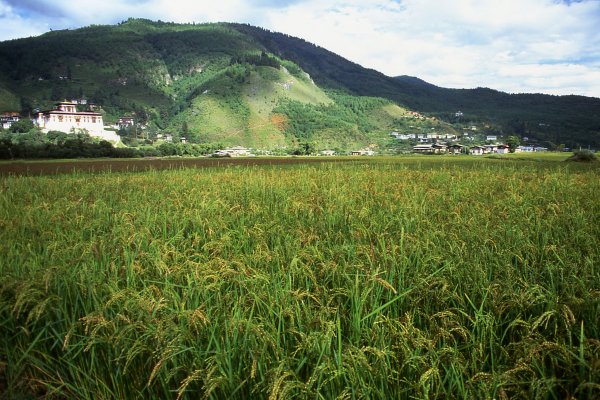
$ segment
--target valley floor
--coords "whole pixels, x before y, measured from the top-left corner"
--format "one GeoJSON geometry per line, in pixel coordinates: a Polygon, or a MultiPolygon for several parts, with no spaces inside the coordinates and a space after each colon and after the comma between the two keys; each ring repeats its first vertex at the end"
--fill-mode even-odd
{"type": "MultiPolygon", "coordinates": [[[[226,166],[277,165],[305,164],[331,162],[365,161],[365,156],[354,157],[344,156],[327,157],[303,156],[288,156],[284,157],[259,157],[211,158],[203,157],[195,158],[191,157],[183,158],[179,157],[173,158],[109,159],[105,158],[95,159],[33,160],[0,161],[0,176],[8,176],[68,174],[76,172],[87,173],[110,172],[138,172],[152,170],[198,168],[222,167],[226,166]]],[[[465,163],[471,163],[480,161],[468,156],[447,155],[443,156],[421,155],[406,155],[399,157],[377,157],[373,160],[387,160],[391,162],[410,163],[445,163],[460,160],[465,163]],[[469,162],[466,158],[472,158],[469,162]]],[[[563,161],[572,153],[528,153],[484,156],[489,160],[538,161],[563,161]]]]}
{"type": "MultiPolygon", "coordinates": [[[[203,160],[226,168],[184,168],[182,159],[163,170],[88,173],[81,171],[43,176],[0,176],[0,398],[162,398],[166,399],[329,398],[407,399],[412,398],[599,398],[600,390],[600,165],[562,162],[559,158],[409,156],[403,157],[349,157],[344,159],[306,158],[265,159],[264,164],[246,164],[246,160],[203,160]]],[[[2,163],[30,168],[38,163],[2,163]]],[[[62,161],[41,166],[62,168],[62,161]]]]}

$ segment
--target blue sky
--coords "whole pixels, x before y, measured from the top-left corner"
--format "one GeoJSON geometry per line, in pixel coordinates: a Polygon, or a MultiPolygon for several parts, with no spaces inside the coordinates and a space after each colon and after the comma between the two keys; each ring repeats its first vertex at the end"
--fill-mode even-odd
{"type": "Polygon", "coordinates": [[[375,69],[389,75],[413,75],[439,86],[461,88],[487,87],[512,93],[574,94],[600,97],[600,0],[563,1],[553,0],[248,0],[189,1],[185,0],[0,0],[0,40],[39,35],[52,29],[76,28],[93,24],[113,24],[131,17],[141,17],[157,20],[180,22],[244,22],[303,38],[337,53],[366,67],[375,69]]]}

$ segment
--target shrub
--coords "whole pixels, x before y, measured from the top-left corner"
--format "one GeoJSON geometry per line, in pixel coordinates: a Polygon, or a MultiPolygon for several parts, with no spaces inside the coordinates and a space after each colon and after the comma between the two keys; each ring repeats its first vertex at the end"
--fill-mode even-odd
{"type": "Polygon", "coordinates": [[[598,162],[598,158],[592,151],[585,149],[583,150],[575,151],[572,156],[571,156],[564,161],[573,162],[598,162]]]}

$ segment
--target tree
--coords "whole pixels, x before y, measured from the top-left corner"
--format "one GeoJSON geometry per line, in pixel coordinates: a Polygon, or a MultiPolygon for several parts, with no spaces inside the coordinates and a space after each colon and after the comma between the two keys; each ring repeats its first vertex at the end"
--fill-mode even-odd
{"type": "Polygon", "coordinates": [[[507,139],[507,144],[509,147],[509,152],[514,153],[517,148],[520,144],[520,141],[518,137],[513,135],[514,136],[509,136],[507,139]]]}
{"type": "Polygon", "coordinates": [[[54,144],[61,145],[65,143],[68,138],[68,134],[64,132],[54,130],[50,130],[46,135],[46,138],[49,142],[54,144]]]}
{"type": "Polygon", "coordinates": [[[28,118],[23,118],[18,121],[13,123],[9,129],[10,132],[17,133],[25,133],[31,131],[34,127],[33,122],[28,118]]]}
{"type": "Polygon", "coordinates": [[[189,127],[187,121],[184,121],[182,124],[182,129],[181,127],[182,135],[187,138],[189,134],[189,127]]]}
{"type": "Polygon", "coordinates": [[[158,150],[162,156],[172,156],[177,154],[177,150],[176,146],[172,143],[164,142],[166,143],[163,143],[158,146],[158,150]]]}
{"type": "Polygon", "coordinates": [[[4,133],[4,131],[0,132],[0,159],[12,159],[13,157],[12,148],[13,144],[11,139],[11,135],[8,133],[4,133]]]}
{"type": "Polygon", "coordinates": [[[38,129],[32,129],[28,131],[18,135],[14,136],[16,142],[20,145],[31,147],[42,145],[46,143],[46,135],[38,129]]]}
{"type": "Polygon", "coordinates": [[[30,115],[33,111],[33,106],[30,100],[26,98],[21,98],[20,102],[21,108],[21,114],[24,115],[30,115]]]}
{"type": "Polygon", "coordinates": [[[314,153],[315,149],[313,144],[309,142],[301,142],[298,147],[292,150],[291,154],[294,155],[309,155],[313,153],[314,153]]]}
{"type": "Polygon", "coordinates": [[[574,151],[573,155],[566,159],[565,161],[572,162],[594,162],[594,163],[599,161],[597,157],[592,151],[585,149],[582,150],[574,151]]]}

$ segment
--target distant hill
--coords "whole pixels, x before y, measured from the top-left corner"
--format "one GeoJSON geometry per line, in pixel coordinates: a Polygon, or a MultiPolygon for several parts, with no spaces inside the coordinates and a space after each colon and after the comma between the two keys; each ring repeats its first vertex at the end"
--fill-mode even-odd
{"type": "Polygon", "coordinates": [[[327,50],[297,38],[247,25],[232,25],[237,29],[254,37],[269,51],[293,61],[309,73],[317,83],[326,87],[343,88],[356,95],[377,96],[392,100],[405,107],[433,115],[448,122],[456,122],[455,113],[460,110],[464,116],[461,121],[472,121],[495,126],[499,131],[507,135],[529,136],[556,143],[564,143],[569,146],[586,145],[600,147],[600,99],[582,96],[556,96],[540,94],[509,94],[486,88],[466,89],[450,89],[438,87],[415,77],[406,76],[390,77],[371,69],[366,69],[327,50]]]}
{"type": "Polygon", "coordinates": [[[191,142],[228,144],[273,148],[309,143],[319,148],[349,149],[370,146],[385,146],[389,141],[389,131],[430,131],[458,133],[469,124],[476,124],[489,132],[529,136],[556,144],[600,146],[600,99],[576,96],[512,95],[487,89],[458,90],[440,88],[413,77],[389,77],[351,62],[331,52],[300,39],[243,24],[178,24],[131,19],[115,26],[94,26],[73,30],[55,31],[33,38],[0,42],[0,111],[19,111],[26,113],[50,107],[58,100],[83,98],[102,107],[106,121],[115,121],[121,115],[134,115],[139,122],[147,125],[150,133],[169,132],[176,136],[186,136],[191,142]],[[435,118],[409,118],[413,109],[435,118]],[[459,109],[465,115],[458,120],[454,115],[459,109]]]}

